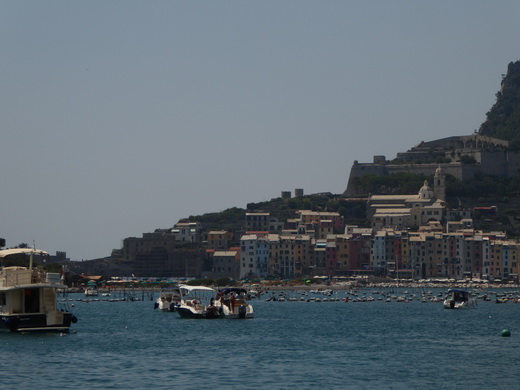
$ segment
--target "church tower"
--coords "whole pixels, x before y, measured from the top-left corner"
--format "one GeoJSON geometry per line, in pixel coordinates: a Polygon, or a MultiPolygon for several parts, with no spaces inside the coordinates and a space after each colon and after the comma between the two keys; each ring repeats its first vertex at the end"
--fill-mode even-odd
{"type": "Polygon", "coordinates": [[[434,181],[434,195],[438,200],[442,200],[445,201],[446,199],[446,180],[444,171],[440,166],[435,170],[434,181]]]}

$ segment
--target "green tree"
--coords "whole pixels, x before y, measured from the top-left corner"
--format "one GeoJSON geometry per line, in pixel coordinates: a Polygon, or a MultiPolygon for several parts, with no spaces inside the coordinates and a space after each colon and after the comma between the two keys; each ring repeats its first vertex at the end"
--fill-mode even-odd
{"type": "Polygon", "coordinates": [[[476,164],[477,162],[474,156],[464,155],[463,154],[460,158],[460,162],[463,164],[476,164]]]}

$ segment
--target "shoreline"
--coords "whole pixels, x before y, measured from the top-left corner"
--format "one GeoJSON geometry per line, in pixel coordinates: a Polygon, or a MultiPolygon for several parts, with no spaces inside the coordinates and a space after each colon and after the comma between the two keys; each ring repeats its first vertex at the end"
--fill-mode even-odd
{"type": "Polygon", "coordinates": [[[518,284],[511,285],[497,284],[492,284],[488,283],[484,284],[470,284],[448,283],[369,283],[365,284],[352,284],[310,285],[267,285],[255,287],[245,286],[243,288],[255,290],[255,289],[281,291],[286,290],[292,291],[297,290],[302,290],[306,291],[313,290],[336,290],[340,291],[345,290],[368,289],[393,289],[397,288],[412,289],[429,289],[433,288],[450,289],[478,289],[482,290],[493,289],[520,289],[518,284]]]}
{"type": "MultiPolygon", "coordinates": [[[[299,285],[295,284],[261,284],[242,285],[241,287],[247,290],[270,291],[289,291],[332,290],[339,291],[363,289],[394,289],[399,288],[424,290],[425,289],[439,288],[444,289],[472,289],[477,290],[500,289],[516,289],[520,290],[520,284],[484,283],[465,282],[443,283],[396,282],[373,282],[369,283],[349,282],[339,282],[341,283],[321,284],[303,284],[299,285]]],[[[159,292],[162,290],[176,287],[176,285],[165,287],[115,287],[100,287],[98,290],[100,294],[114,292],[124,293],[141,292],[159,292]]],[[[67,288],[66,293],[84,293],[84,289],[80,287],[76,288],[67,288]]],[[[217,290],[229,286],[211,286],[217,290]]]]}

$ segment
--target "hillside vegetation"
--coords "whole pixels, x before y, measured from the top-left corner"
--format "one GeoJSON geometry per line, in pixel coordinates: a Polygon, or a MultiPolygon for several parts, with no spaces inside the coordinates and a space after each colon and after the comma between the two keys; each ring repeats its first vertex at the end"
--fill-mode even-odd
{"type": "Polygon", "coordinates": [[[284,199],[280,198],[275,198],[270,201],[255,203],[248,203],[246,209],[238,208],[231,208],[218,213],[212,213],[188,217],[189,221],[196,222],[201,222],[206,230],[224,230],[235,231],[243,229],[246,212],[269,212],[271,216],[281,221],[296,217],[296,211],[301,210],[306,210],[336,212],[343,216],[349,221],[353,221],[359,224],[366,224],[366,203],[362,200],[355,202],[350,202],[343,199],[338,195],[326,194],[319,194],[317,195],[310,195],[299,198],[284,199]]]}
{"type": "Polygon", "coordinates": [[[486,120],[481,126],[479,130],[479,134],[487,136],[511,141],[511,148],[515,150],[520,150],[520,61],[509,63],[506,75],[503,75],[500,91],[496,95],[496,102],[486,115],[486,120]]]}

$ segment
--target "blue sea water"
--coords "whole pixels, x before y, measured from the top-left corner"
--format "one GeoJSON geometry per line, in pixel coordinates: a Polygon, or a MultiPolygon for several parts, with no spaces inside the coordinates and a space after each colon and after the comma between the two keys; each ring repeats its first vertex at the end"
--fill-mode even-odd
{"type": "Polygon", "coordinates": [[[268,302],[254,299],[256,318],[248,320],[198,320],[182,319],[175,313],[155,311],[151,299],[134,302],[79,302],[80,295],[70,294],[74,306],[72,310],[79,320],[70,334],[0,334],[2,357],[0,364],[2,389],[15,389],[307,389],[520,389],[519,365],[520,361],[520,304],[481,302],[475,310],[444,310],[441,303],[423,303],[416,301],[405,303],[378,301],[361,303],[351,302],[268,302]],[[503,329],[511,329],[511,337],[500,337],[503,329]]]}

